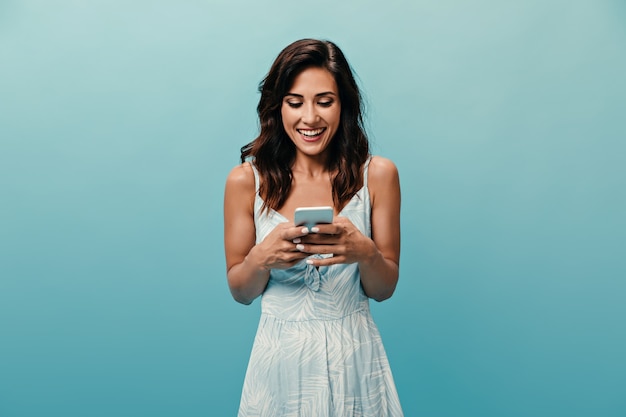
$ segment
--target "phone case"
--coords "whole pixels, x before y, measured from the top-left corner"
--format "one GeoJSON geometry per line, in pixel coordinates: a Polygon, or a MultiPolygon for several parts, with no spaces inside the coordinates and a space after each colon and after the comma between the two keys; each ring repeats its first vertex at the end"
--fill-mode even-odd
{"type": "Polygon", "coordinates": [[[294,215],[294,222],[296,226],[303,225],[310,228],[317,224],[332,223],[333,217],[333,208],[328,206],[321,206],[319,207],[301,207],[296,209],[294,215]]]}

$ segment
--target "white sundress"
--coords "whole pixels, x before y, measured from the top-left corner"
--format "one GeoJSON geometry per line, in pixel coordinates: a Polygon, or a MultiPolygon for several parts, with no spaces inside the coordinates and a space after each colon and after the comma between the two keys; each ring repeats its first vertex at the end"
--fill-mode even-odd
{"type": "MultiPolygon", "coordinates": [[[[272,270],[267,287],[262,295],[261,306],[262,311],[244,382],[238,417],[402,417],[403,414],[385,351],[377,328],[371,316],[368,299],[362,288],[357,264],[342,264],[316,268],[303,261],[286,270],[272,270]]],[[[348,218],[365,236],[371,237],[370,200],[367,185],[368,160],[364,168],[364,185],[338,215],[348,218]]],[[[260,196],[258,172],[252,163],[255,176],[256,192],[254,211],[257,243],[262,241],[269,232],[286,218],[274,210],[261,211],[263,201],[260,196]]]]}

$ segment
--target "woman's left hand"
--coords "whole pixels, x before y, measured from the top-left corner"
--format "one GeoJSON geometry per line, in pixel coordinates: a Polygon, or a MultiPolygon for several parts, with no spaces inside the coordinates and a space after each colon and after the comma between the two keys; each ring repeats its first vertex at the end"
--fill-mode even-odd
{"type": "Polygon", "coordinates": [[[311,258],[307,259],[307,263],[316,266],[326,266],[336,264],[349,264],[362,261],[375,254],[377,249],[373,240],[363,235],[350,220],[344,217],[335,217],[333,223],[329,224],[320,224],[311,229],[310,233],[302,238],[297,247],[301,252],[312,254],[333,254],[333,257],[323,258],[311,258]]]}

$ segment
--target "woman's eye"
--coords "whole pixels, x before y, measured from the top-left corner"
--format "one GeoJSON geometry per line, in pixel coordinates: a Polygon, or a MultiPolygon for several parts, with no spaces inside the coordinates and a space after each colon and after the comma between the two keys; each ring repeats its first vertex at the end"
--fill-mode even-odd
{"type": "Polygon", "coordinates": [[[299,102],[287,102],[287,105],[292,108],[297,108],[301,106],[303,104],[299,102]]]}
{"type": "Polygon", "coordinates": [[[333,103],[333,101],[324,101],[322,102],[318,102],[319,105],[323,107],[330,107],[333,103]]]}

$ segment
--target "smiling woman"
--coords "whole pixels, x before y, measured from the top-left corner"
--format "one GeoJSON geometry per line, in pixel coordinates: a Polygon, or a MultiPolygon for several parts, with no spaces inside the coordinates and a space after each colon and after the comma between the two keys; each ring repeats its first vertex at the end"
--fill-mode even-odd
{"type": "Polygon", "coordinates": [[[262,313],[244,384],[238,416],[333,416],[398,417],[403,415],[388,361],[380,336],[369,310],[369,298],[381,301],[392,296],[397,283],[400,246],[400,190],[397,170],[391,160],[370,156],[368,141],[362,126],[360,94],[347,61],[338,47],[331,42],[306,39],[291,44],[281,52],[261,85],[261,97],[258,107],[261,131],[256,139],[241,149],[242,164],[232,170],[227,180],[224,203],[225,243],[228,282],[234,299],[247,305],[262,294],[262,313]],[[296,208],[304,206],[331,206],[334,212],[333,223],[304,227],[295,225],[293,215],[296,208]]]}

